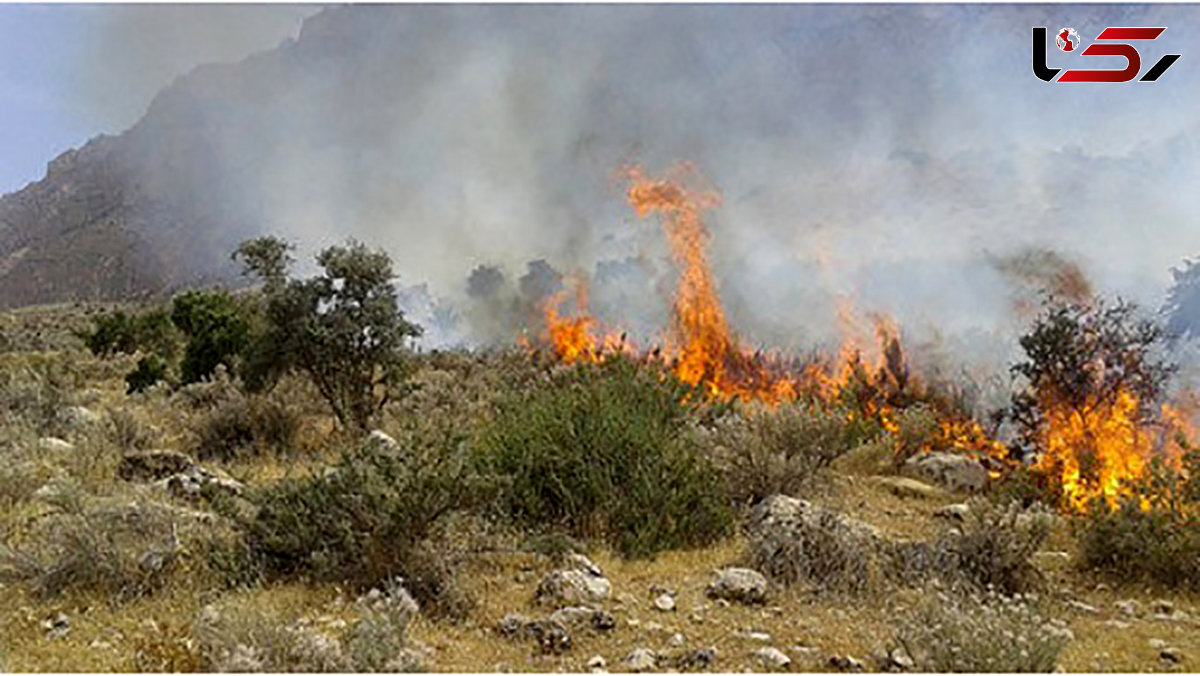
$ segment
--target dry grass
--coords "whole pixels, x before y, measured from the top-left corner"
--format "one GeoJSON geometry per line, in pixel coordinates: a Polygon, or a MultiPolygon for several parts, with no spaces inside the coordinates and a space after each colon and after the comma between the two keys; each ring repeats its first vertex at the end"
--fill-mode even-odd
{"type": "MultiPolygon", "coordinates": [[[[476,604],[461,622],[417,618],[409,627],[409,638],[430,668],[439,671],[584,671],[590,657],[601,654],[615,672],[631,649],[644,647],[665,652],[716,647],[716,671],[762,670],[750,653],[769,644],[792,656],[794,671],[826,671],[828,655],[852,655],[872,667],[871,653],[886,644],[900,616],[923,601],[921,589],[894,590],[852,598],[820,594],[803,584],[776,590],[763,607],[723,606],[703,594],[716,568],[742,563],[746,541],[735,536],[701,549],[663,552],[651,560],[627,561],[607,550],[588,553],[612,581],[614,596],[602,606],[618,619],[612,632],[573,631],[574,647],[561,656],[541,656],[531,641],[508,641],[494,627],[510,611],[543,616],[531,602],[540,578],[555,566],[548,557],[516,550],[517,537],[487,535],[473,541],[460,578],[476,604]],[[677,610],[668,613],[654,609],[652,588],[675,591],[677,610]],[[771,636],[766,644],[739,634],[759,630],[771,636]],[[670,645],[674,633],[683,635],[683,648],[670,645]]],[[[57,596],[37,597],[28,583],[0,580],[0,667],[7,671],[163,671],[205,668],[193,623],[206,604],[246,608],[267,616],[332,628],[354,619],[354,594],[335,585],[291,583],[228,591],[195,552],[186,563],[150,595],[118,600],[98,590],[67,589],[57,596]],[[49,638],[40,623],[60,611],[70,617],[70,630],[63,638],[49,638]]],[[[182,404],[180,397],[161,390],[126,397],[123,376],[133,364],[127,359],[99,360],[86,353],[65,330],[87,324],[83,308],[61,306],[0,314],[0,326],[10,337],[10,349],[0,354],[0,371],[7,375],[29,367],[66,369],[66,402],[125,417],[121,431],[110,425],[99,433],[68,429],[58,430],[79,452],[38,450],[39,421],[18,416],[0,419],[0,545],[35,545],[52,508],[33,492],[52,481],[68,482],[96,500],[118,502],[145,496],[145,488],[115,480],[113,466],[123,449],[150,445],[187,451],[203,409],[182,404]]],[[[1065,671],[1193,671],[1200,658],[1200,596],[1133,584],[1097,588],[1103,579],[1075,569],[1075,542],[1066,528],[1058,525],[1042,548],[1057,553],[1037,559],[1048,579],[1045,613],[1065,621],[1075,636],[1061,654],[1059,664],[1065,671]],[[1178,621],[1122,617],[1113,603],[1132,598],[1144,609],[1165,596],[1189,617],[1178,621]],[[1160,659],[1151,638],[1182,650],[1186,660],[1179,666],[1160,659]],[[1095,614],[1070,608],[1065,602],[1074,599],[1099,609],[1095,614]]],[[[873,471],[871,458],[844,457],[834,465],[833,482],[804,496],[875,526],[891,539],[930,540],[949,526],[931,515],[939,508],[964,497],[900,498],[863,475],[873,471]]],[[[322,470],[332,461],[338,433],[322,406],[302,384],[291,384],[287,398],[304,417],[296,443],[299,453],[253,455],[209,464],[257,486],[322,470]]],[[[472,415],[488,416],[491,392],[512,376],[518,380],[535,376],[500,355],[483,367],[456,357],[445,358],[453,378],[428,364],[420,377],[427,385],[416,406],[451,407],[469,399],[472,415]]],[[[409,414],[407,404],[390,406],[387,421],[409,414]]]]}

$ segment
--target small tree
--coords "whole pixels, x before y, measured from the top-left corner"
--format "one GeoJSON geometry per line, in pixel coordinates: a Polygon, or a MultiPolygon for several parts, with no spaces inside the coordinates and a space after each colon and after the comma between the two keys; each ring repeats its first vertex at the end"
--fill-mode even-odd
{"type": "Polygon", "coordinates": [[[409,372],[406,339],[421,335],[421,327],[406,320],[397,305],[390,257],[382,251],[373,251],[352,240],[346,245],[326,248],[316,258],[324,274],[305,280],[281,281],[278,265],[286,266],[286,244],[282,248],[272,237],[244,243],[238,250],[245,256],[248,270],[265,277],[265,326],[252,355],[250,385],[268,386],[280,374],[295,367],[307,372],[341,423],[364,429],[405,380],[409,372]],[[277,275],[273,281],[264,275],[277,275]]]}
{"type": "Polygon", "coordinates": [[[245,351],[250,339],[250,322],[247,309],[226,291],[215,290],[211,291],[190,291],[177,296],[172,303],[171,320],[188,338],[179,372],[184,383],[197,382],[212,375],[219,363],[231,367],[235,365],[231,362],[245,351]]]}

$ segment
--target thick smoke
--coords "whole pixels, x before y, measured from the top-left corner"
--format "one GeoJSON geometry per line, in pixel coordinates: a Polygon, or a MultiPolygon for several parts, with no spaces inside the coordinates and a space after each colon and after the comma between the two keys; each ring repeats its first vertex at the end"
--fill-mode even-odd
{"type": "Polygon", "coordinates": [[[1088,270],[1095,288],[1157,305],[1169,280],[1168,269],[1197,250],[1193,100],[1200,87],[1185,50],[1200,29],[1200,8],[1182,6],[581,6],[362,6],[327,10],[307,21],[297,41],[231,69],[205,69],[165,93],[154,105],[203,105],[213,135],[213,163],[230,176],[213,198],[239,207],[244,222],[295,238],[306,252],[351,236],[388,248],[406,285],[427,284],[414,302],[455,307],[426,343],[509,341],[536,315],[537,304],[567,273],[590,280],[592,309],[601,319],[650,337],[666,324],[673,273],[657,223],[633,218],[614,170],[636,161],[655,174],[679,159],[692,162],[723,190],[723,203],[708,215],[714,265],[732,324],[748,342],[799,350],[838,342],[837,308],[847,300],[862,313],[887,312],[929,353],[1003,362],[1022,326],[1012,307],[1013,290],[1060,257],[1088,270]],[[1088,37],[1108,25],[1167,25],[1167,34],[1145,52],[1185,51],[1184,59],[1158,83],[1087,87],[1048,85],[1030,75],[1030,27],[1063,24],[1088,37]]]}

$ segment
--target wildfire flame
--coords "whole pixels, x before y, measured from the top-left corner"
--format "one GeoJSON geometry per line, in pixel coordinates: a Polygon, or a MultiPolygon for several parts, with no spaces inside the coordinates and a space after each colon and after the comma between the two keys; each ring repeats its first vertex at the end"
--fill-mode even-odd
{"type": "MultiPolygon", "coordinates": [[[[744,347],[731,331],[708,259],[710,235],[703,221],[703,213],[720,205],[721,198],[690,165],[680,164],[655,179],[636,166],[623,171],[629,183],[626,198],[640,220],[657,215],[679,274],[669,330],[650,357],[663,360],[682,381],[700,387],[716,398],[739,398],[773,404],[805,397],[827,402],[838,400],[848,404],[849,417],[875,420],[899,441],[898,411],[914,402],[930,400],[918,378],[910,375],[896,322],[884,315],[872,315],[873,340],[846,297],[839,300],[838,317],[844,339],[835,361],[800,365],[744,347]]],[[[1093,496],[1113,500],[1125,490],[1124,481],[1142,476],[1153,453],[1166,447],[1177,468],[1182,450],[1173,438],[1164,440],[1164,430],[1187,432],[1192,439],[1191,416],[1179,407],[1163,406],[1157,434],[1139,417],[1140,403],[1134,394],[1120,391],[1113,401],[1074,408],[1064,400],[1048,395],[1039,402],[1046,418],[1039,446],[1045,451],[1035,466],[1060,484],[1067,508],[1082,509],[1093,496]]],[[[606,332],[588,312],[587,287],[582,278],[571,278],[566,288],[545,302],[546,339],[565,363],[597,362],[616,352],[637,352],[620,333],[606,332]],[[559,312],[574,292],[574,314],[564,315],[559,312]]],[[[988,435],[978,421],[944,410],[934,410],[939,428],[924,448],[951,449],[989,461],[994,470],[1011,462],[1008,446],[988,435]]]]}

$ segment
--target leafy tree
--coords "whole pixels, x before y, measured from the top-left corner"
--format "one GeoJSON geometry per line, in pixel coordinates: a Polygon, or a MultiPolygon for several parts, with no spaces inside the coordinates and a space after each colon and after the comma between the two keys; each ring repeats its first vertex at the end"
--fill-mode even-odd
{"type": "Polygon", "coordinates": [[[246,274],[254,274],[263,280],[268,294],[277,292],[283,288],[287,281],[287,269],[294,260],[289,253],[295,248],[292,244],[273,236],[265,236],[242,242],[230,257],[236,260],[240,258],[243,262],[246,274]]]}
{"type": "Polygon", "coordinates": [[[213,291],[190,291],[177,296],[172,303],[171,322],[188,337],[179,373],[185,384],[199,381],[212,375],[218,364],[225,363],[228,367],[248,347],[250,336],[250,322],[246,308],[227,292],[217,290],[213,291]]]}
{"type": "MultiPolygon", "coordinates": [[[[265,325],[251,354],[247,383],[253,387],[269,387],[281,373],[293,368],[307,372],[341,423],[364,429],[409,376],[406,339],[421,335],[421,327],[406,320],[397,303],[390,257],[382,251],[373,251],[352,240],[344,246],[329,247],[315,257],[324,273],[306,280],[265,280],[265,325]]],[[[240,246],[249,272],[275,275],[287,249],[277,243],[265,244],[261,238],[240,246]]]]}
{"type": "Polygon", "coordinates": [[[95,356],[109,356],[115,354],[134,354],[140,350],[168,358],[174,354],[178,347],[179,337],[166,310],[159,308],[140,313],[130,315],[118,309],[96,319],[92,331],[82,335],[85,344],[95,356]]]}

